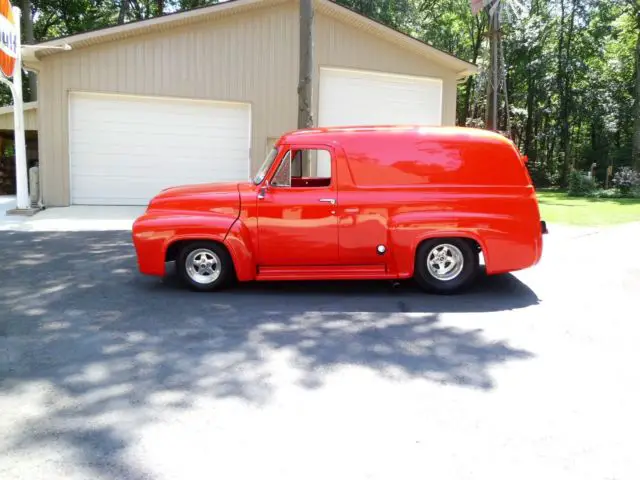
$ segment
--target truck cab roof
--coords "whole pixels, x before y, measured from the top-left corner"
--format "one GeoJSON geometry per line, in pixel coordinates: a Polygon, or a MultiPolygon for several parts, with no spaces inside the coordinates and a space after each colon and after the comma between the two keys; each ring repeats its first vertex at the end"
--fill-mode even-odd
{"type": "Polygon", "coordinates": [[[376,138],[403,137],[421,138],[437,141],[464,143],[468,142],[500,144],[504,146],[513,146],[512,142],[504,136],[496,132],[476,128],[443,126],[407,125],[367,125],[351,126],[342,126],[320,127],[303,129],[286,133],[280,138],[279,144],[293,144],[303,142],[325,142],[333,140],[338,141],[345,137],[351,137],[355,134],[366,137],[369,141],[376,138]]]}

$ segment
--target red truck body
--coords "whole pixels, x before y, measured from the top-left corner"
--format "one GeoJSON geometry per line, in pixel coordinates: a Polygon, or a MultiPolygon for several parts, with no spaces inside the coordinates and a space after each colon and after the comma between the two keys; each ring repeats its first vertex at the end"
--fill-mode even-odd
{"type": "Polygon", "coordinates": [[[212,290],[233,278],[240,281],[269,280],[396,279],[416,278],[423,286],[441,292],[456,291],[470,284],[478,271],[478,253],[483,252],[487,275],[510,272],[533,266],[540,260],[546,226],[540,217],[535,191],[527,171],[525,160],[511,141],[494,132],[460,127],[380,126],[306,129],[282,135],[253,181],[244,183],[204,184],[166,189],[152,199],[145,213],[135,221],[132,233],[141,273],[164,276],[166,262],[175,261],[184,280],[197,290],[212,290]]]}

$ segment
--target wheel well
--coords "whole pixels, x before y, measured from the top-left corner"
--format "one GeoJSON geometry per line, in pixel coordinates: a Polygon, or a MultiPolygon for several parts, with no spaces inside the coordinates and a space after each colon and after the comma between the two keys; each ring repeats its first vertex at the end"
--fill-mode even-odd
{"type": "Polygon", "coordinates": [[[231,254],[226,246],[221,242],[207,238],[193,238],[195,239],[179,240],[174,242],[170,244],[166,251],[165,256],[165,262],[171,262],[176,260],[179,254],[181,249],[185,246],[191,243],[198,242],[207,242],[215,244],[223,248],[231,258],[231,254]]]}
{"type": "Polygon", "coordinates": [[[426,242],[438,239],[441,240],[445,240],[449,238],[452,238],[460,240],[465,241],[470,244],[470,246],[474,249],[479,253],[482,252],[482,248],[480,244],[475,239],[468,237],[463,236],[459,236],[449,237],[446,236],[442,237],[430,237],[423,240],[417,245],[414,255],[417,257],[418,252],[422,245],[426,242]]]}

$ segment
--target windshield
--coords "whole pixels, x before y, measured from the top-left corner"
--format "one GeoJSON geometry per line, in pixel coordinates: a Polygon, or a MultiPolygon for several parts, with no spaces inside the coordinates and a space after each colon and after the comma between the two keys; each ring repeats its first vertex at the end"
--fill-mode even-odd
{"type": "Polygon", "coordinates": [[[254,184],[257,185],[262,182],[275,158],[278,152],[277,148],[273,148],[266,157],[262,165],[253,180],[254,184]]]}

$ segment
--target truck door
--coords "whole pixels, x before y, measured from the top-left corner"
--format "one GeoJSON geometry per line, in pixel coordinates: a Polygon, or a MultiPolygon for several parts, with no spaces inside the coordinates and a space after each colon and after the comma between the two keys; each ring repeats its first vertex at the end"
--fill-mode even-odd
{"type": "Polygon", "coordinates": [[[295,146],[288,149],[266,188],[258,194],[257,206],[258,242],[258,266],[318,266],[337,265],[339,261],[338,255],[337,180],[334,155],[330,147],[306,146],[295,146]]]}

